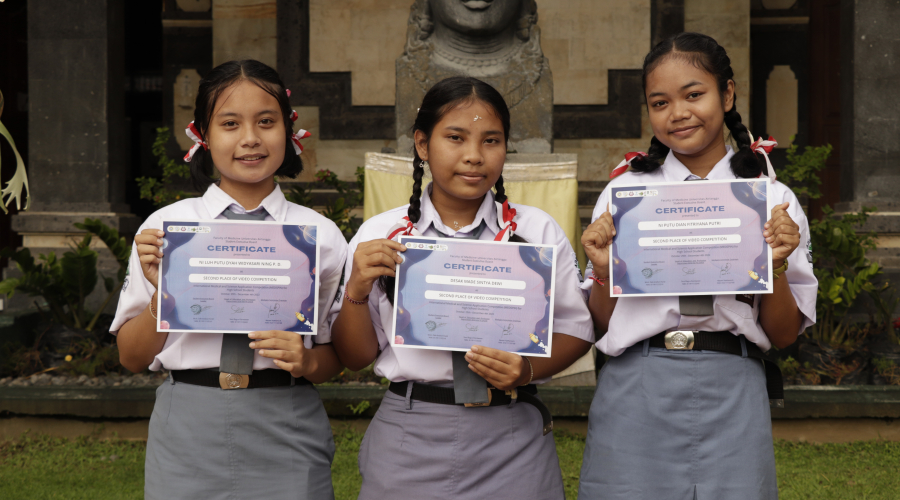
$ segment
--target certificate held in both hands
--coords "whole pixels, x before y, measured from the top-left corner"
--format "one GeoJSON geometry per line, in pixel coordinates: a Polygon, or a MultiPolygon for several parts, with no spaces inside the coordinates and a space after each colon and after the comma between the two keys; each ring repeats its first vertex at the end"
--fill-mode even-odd
{"type": "Polygon", "coordinates": [[[772,294],[772,250],[763,237],[764,227],[771,209],[768,202],[769,178],[663,183],[611,187],[610,210],[617,233],[613,240],[610,264],[611,296],[676,296],[729,294],[772,294]]]}
{"type": "Polygon", "coordinates": [[[392,347],[464,351],[478,345],[530,356],[550,357],[551,351],[556,254],[556,246],[446,238],[404,237],[399,240],[407,249],[403,254],[404,262],[397,266],[393,326],[392,347]]]}
{"type": "Polygon", "coordinates": [[[319,254],[316,226],[263,222],[247,222],[220,220],[201,221],[163,221],[165,234],[158,292],[158,330],[165,332],[245,333],[264,330],[279,330],[314,335],[317,331],[318,276],[316,270],[319,254]]]}

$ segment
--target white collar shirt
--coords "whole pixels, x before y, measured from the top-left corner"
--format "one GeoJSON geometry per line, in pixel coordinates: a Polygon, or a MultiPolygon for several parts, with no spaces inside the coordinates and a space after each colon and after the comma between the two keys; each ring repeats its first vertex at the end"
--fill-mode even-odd
{"type": "MultiPolygon", "coordinates": [[[[675,329],[710,331],[727,331],[737,335],[742,334],[766,352],[772,345],[758,321],[760,299],[754,297],[751,305],[738,300],[736,295],[714,295],[713,316],[684,316],[680,314],[679,300],[678,296],[646,297],[619,297],[610,321],[608,332],[597,341],[596,347],[608,355],[617,356],[629,347],[666,330],[675,329]]],[[[800,244],[788,259],[789,269],[785,272],[791,292],[803,317],[798,335],[815,322],[815,308],[818,284],[813,272],[808,221],[797,198],[789,188],[780,182],[774,181],[769,190],[773,205],[789,202],[788,214],[800,228],[800,244]]],[[[592,222],[606,212],[609,199],[609,186],[640,184],[656,182],[680,182],[700,179],[678,160],[670,151],[660,169],[650,173],[628,171],[611,181],[601,194],[593,211],[592,222]]],[[[707,180],[728,180],[737,178],[731,170],[730,161],[734,153],[729,145],[726,154],[707,175],[707,180]]],[[[593,280],[585,280],[581,287],[590,294],[593,280]]]]}
{"type": "MultiPolygon", "coordinates": [[[[530,243],[557,245],[557,259],[553,327],[554,332],[566,334],[590,342],[594,340],[593,326],[584,296],[579,290],[581,276],[577,266],[577,259],[564,231],[551,216],[537,208],[518,204],[511,204],[516,210],[517,234],[530,243]]],[[[368,305],[379,345],[380,351],[374,367],[375,373],[394,382],[409,381],[445,385],[453,382],[451,352],[425,349],[392,348],[387,334],[393,331],[393,306],[376,283],[370,294],[368,305]]],[[[486,195],[472,223],[455,231],[444,224],[430,200],[431,184],[423,190],[420,219],[416,225],[427,236],[468,237],[484,222],[485,226],[478,240],[493,240],[500,231],[493,191],[486,195]]],[[[364,223],[350,243],[349,255],[353,255],[359,243],[385,238],[390,227],[407,214],[408,205],[374,216],[364,223]]],[[[345,273],[349,277],[352,267],[352,260],[348,260],[345,273]]],[[[538,384],[550,379],[534,380],[538,384]]]]}
{"type": "MultiPolygon", "coordinates": [[[[154,212],[141,226],[137,233],[149,228],[161,229],[163,220],[200,220],[225,219],[223,213],[227,208],[238,214],[257,213],[263,209],[267,212],[266,221],[286,222],[317,225],[317,241],[321,247],[318,266],[320,282],[318,310],[320,319],[317,335],[305,336],[304,343],[307,348],[312,348],[314,343],[331,343],[331,325],[339,312],[340,302],[337,298],[347,253],[347,244],[341,232],[333,222],[311,209],[287,201],[278,185],[254,210],[248,211],[214,183],[202,197],[185,199],[154,212]]],[[[161,352],[156,355],[150,366],[151,370],[205,369],[218,367],[221,353],[222,333],[188,333],[170,332],[161,352]]],[[[124,323],[140,314],[147,306],[155,290],[143,274],[135,245],[133,245],[127,276],[120,295],[115,318],[109,329],[116,335],[124,323]]],[[[254,354],[253,370],[277,368],[271,359],[254,354]]]]}

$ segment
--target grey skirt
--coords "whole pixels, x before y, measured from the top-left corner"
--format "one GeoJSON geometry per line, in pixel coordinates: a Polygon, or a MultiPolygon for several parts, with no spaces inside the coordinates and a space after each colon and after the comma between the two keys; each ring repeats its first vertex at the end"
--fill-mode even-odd
{"type": "Polygon", "coordinates": [[[585,500],[603,499],[652,500],[774,500],[778,497],[770,414],[762,361],[724,353],[705,351],[670,351],[638,344],[619,356],[610,358],[601,371],[590,411],[588,434],[580,480],[579,498],[585,500]]]}
{"type": "Polygon", "coordinates": [[[316,389],[312,385],[238,390],[227,390],[172,382],[171,377],[159,387],[150,423],[145,465],[145,498],[149,500],[277,498],[282,499],[334,499],[330,465],[335,451],[330,424],[316,389]]]}
{"type": "Polygon", "coordinates": [[[539,411],[530,404],[516,403],[511,406],[472,408],[413,401],[408,409],[406,399],[388,391],[366,433],[359,452],[359,466],[363,479],[359,500],[428,500],[432,499],[479,500],[564,499],[562,478],[552,433],[542,436],[542,421],[539,411]]]}

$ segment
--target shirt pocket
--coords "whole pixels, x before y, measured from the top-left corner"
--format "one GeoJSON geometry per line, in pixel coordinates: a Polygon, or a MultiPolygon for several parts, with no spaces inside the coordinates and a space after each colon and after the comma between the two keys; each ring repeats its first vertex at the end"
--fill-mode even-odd
{"type": "MultiPolygon", "coordinates": [[[[741,324],[747,320],[751,320],[755,318],[754,309],[751,305],[737,299],[735,295],[718,295],[714,305],[720,307],[724,315],[733,319],[736,324],[741,324]]],[[[757,301],[755,295],[751,295],[753,305],[757,301]]]]}

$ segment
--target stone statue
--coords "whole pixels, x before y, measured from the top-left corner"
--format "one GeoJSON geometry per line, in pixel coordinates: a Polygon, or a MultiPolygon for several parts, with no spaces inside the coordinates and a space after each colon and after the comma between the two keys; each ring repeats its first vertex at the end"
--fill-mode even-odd
{"type": "Polygon", "coordinates": [[[503,94],[510,109],[512,120],[508,149],[521,153],[550,153],[552,148],[552,78],[548,61],[541,51],[536,0],[414,0],[409,19],[405,52],[396,62],[397,81],[396,124],[399,152],[404,155],[412,150],[413,142],[411,131],[418,105],[430,87],[446,77],[457,75],[473,76],[491,84],[503,94]]]}

